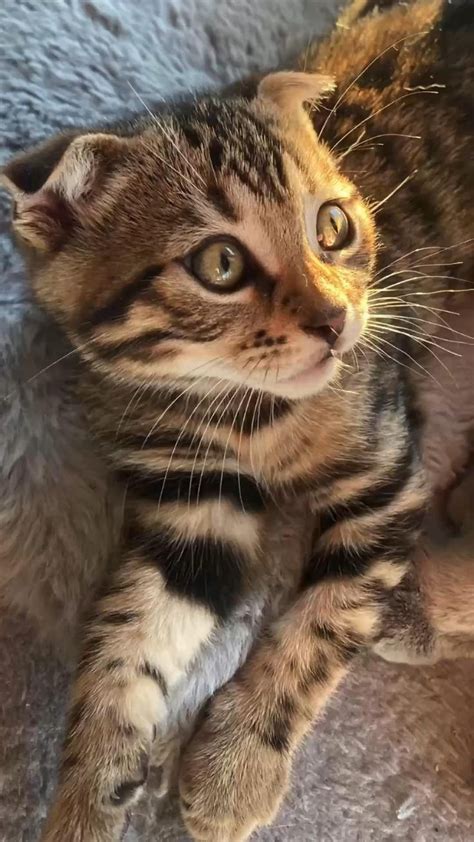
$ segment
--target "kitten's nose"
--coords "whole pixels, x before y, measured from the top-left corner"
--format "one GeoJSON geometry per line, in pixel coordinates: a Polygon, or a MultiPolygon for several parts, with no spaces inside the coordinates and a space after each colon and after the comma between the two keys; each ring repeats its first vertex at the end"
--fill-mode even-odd
{"type": "Polygon", "coordinates": [[[332,348],[341,334],[344,328],[346,319],[346,312],[345,308],[340,307],[322,312],[313,318],[311,322],[302,326],[304,331],[323,340],[332,348]]]}

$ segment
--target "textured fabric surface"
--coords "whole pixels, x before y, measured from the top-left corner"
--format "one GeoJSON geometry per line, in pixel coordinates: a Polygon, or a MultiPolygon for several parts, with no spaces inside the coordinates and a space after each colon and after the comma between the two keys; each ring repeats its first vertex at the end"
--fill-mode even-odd
{"type": "MultiPolygon", "coordinates": [[[[68,124],[84,124],[137,106],[133,87],[146,102],[188,88],[212,86],[262,66],[271,66],[327,26],[335,10],[330,0],[142,0],[3,0],[0,6],[0,127],[3,158],[68,124]]],[[[370,660],[360,665],[331,706],[297,762],[292,792],[274,827],[261,832],[259,839],[346,842],[401,839],[416,842],[438,839],[466,842],[474,837],[472,715],[474,700],[474,665],[464,662],[420,669],[396,667],[370,660]]],[[[30,302],[20,265],[6,237],[7,213],[1,215],[0,354],[0,518],[0,587],[11,596],[11,578],[15,575],[17,604],[37,604],[39,617],[57,608],[65,637],[79,599],[77,576],[65,576],[61,593],[51,593],[52,570],[83,570],[84,581],[93,576],[107,552],[107,522],[111,527],[114,518],[106,503],[104,476],[87,446],[79,413],[72,398],[70,358],[42,372],[69,349],[30,302]],[[62,608],[66,599],[71,615],[62,608]]],[[[52,787],[63,717],[67,676],[23,619],[3,608],[0,620],[0,842],[32,842],[37,839],[52,787]]],[[[126,842],[187,839],[172,807],[162,803],[153,793],[138,810],[126,842]]]]}

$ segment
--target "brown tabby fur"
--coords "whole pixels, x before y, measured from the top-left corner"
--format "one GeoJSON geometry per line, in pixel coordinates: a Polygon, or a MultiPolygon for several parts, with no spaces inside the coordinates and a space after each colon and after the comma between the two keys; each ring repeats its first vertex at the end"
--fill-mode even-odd
{"type": "MultiPolygon", "coordinates": [[[[16,201],[15,230],[24,248],[38,298],[64,327],[85,361],[81,389],[93,431],[128,494],[123,550],[92,611],[72,696],[70,721],[57,795],[43,836],[44,842],[103,842],[120,838],[127,809],[145,783],[149,750],[158,730],[166,728],[167,700],[201,646],[246,594],[258,586],[270,531],[278,530],[278,510],[302,498],[314,512],[315,534],[298,597],[280,620],[270,627],[234,680],[216,695],[183,758],[180,784],[184,819],[195,840],[241,840],[273,816],[284,793],[296,747],[360,649],[380,643],[383,613],[411,565],[427,503],[466,463],[470,444],[464,427],[449,459],[448,478],[431,455],[430,420],[420,396],[429,391],[429,340],[407,337],[397,308],[378,318],[378,304],[397,305],[390,284],[403,280],[401,304],[415,321],[421,312],[428,335],[437,336],[443,326],[437,312],[456,294],[456,306],[470,310],[462,281],[449,268],[450,254],[464,260],[463,275],[472,278],[472,220],[465,211],[474,193],[471,147],[474,81],[472,34],[464,5],[448,7],[439,0],[420,0],[373,15],[369,3],[355,2],[329,39],[303,57],[304,69],[324,76],[271,75],[249,97],[205,98],[117,128],[62,137],[6,167],[6,175],[16,201]],[[239,239],[248,251],[250,282],[233,294],[215,294],[190,277],[185,258],[207,237],[225,233],[239,239]],[[313,201],[342,201],[354,223],[355,239],[344,251],[322,254],[311,240],[313,201]],[[343,307],[348,317],[333,357],[319,365],[310,384],[297,380],[304,366],[328,353],[324,329],[343,307]],[[302,104],[332,90],[327,75],[335,77],[337,89],[313,115],[319,142],[302,104]],[[417,309],[419,293],[432,309],[417,309]]],[[[433,601],[432,621],[447,616],[433,601]]]]}

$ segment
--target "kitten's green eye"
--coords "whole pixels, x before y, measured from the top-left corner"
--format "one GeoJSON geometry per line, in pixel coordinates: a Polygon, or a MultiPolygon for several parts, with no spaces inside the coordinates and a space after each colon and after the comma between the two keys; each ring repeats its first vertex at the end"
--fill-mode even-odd
{"type": "Polygon", "coordinates": [[[194,253],[191,259],[191,269],[196,276],[204,285],[209,286],[221,291],[231,290],[239,284],[243,276],[245,268],[245,261],[244,256],[237,244],[230,240],[219,240],[211,243],[194,253]]]}
{"type": "Polygon", "coordinates": [[[317,236],[318,242],[322,249],[327,251],[340,250],[349,244],[351,237],[351,226],[347,215],[339,205],[329,202],[322,205],[319,210],[317,220],[317,236]]]}

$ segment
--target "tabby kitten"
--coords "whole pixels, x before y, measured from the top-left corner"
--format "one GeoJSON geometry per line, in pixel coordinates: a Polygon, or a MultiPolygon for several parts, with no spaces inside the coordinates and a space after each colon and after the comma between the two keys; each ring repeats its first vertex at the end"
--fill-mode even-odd
{"type": "MultiPolygon", "coordinates": [[[[468,239],[472,225],[463,210],[467,188],[472,196],[470,156],[474,58],[467,16],[437,0],[421,0],[336,33],[306,61],[311,72],[271,73],[245,96],[205,97],[141,117],[124,126],[62,136],[9,164],[4,173],[15,200],[14,229],[23,246],[38,299],[63,327],[82,356],[81,392],[92,430],[128,497],[122,549],[91,613],[72,695],[69,726],[57,795],[43,837],[46,842],[103,842],[121,837],[127,810],[144,786],[152,741],[167,728],[168,706],[200,648],[259,585],[283,510],[300,500],[313,511],[315,533],[296,600],[277,622],[271,625],[233,681],[212,699],[199,732],[185,751],[180,781],[183,817],[195,840],[241,840],[273,816],[286,787],[294,750],[359,650],[377,642],[384,605],[408,571],[436,474],[423,471],[418,435],[428,428],[416,404],[416,363],[424,369],[424,346],[416,352],[398,327],[396,313],[386,324],[390,353],[360,343],[380,300],[389,305],[394,274],[406,282],[406,294],[443,292],[447,283],[412,269],[414,252],[428,243],[450,248],[468,239]],[[372,162],[366,177],[344,154],[370,118],[372,135],[404,133],[414,124],[425,139],[408,152],[361,150],[372,162]],[[388,108],[392,101],[430,85],[432,78],[450,86],[448,95],[412,97],[410,111],[388,108]],[[332,91],[335,84],[337,88],[320,112],[304,108],[332,91]],[[436,216],[435,184],[450,195],[436,216]]],[[[453,471],[466,455],[465,435],[450,462],[453,471]]]]}

